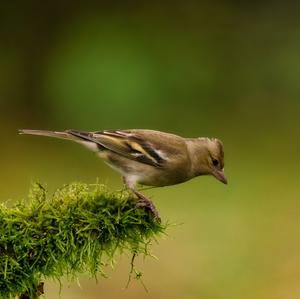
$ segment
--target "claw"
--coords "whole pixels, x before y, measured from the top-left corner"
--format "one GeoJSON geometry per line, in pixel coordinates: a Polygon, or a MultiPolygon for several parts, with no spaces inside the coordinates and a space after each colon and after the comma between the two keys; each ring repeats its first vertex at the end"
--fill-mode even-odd
{"type": "Polygon", "coordinates": [[[139,191],[135,190],[135,181],[130,180],[128,177],[124,176],[123,177],[123,182],[127,188],[129,188],[138,198],[136,205],[137,208],[144,208],[150,210],[154,217],[158,222],[161,222],[161,219],[157,210],[155,206],[150,199],[149,199],[141,193],[139,191]]]}
{"type": "Polygon", "coordinates": [[[144,208],[150,210],[154,217],[157,221],[161,222],[161,219],[157,210],[155,206],[152,201],[139,192],[138,191],[134,191],[134,192],[138,198],[136,205],[137,208],[144,208]]]}

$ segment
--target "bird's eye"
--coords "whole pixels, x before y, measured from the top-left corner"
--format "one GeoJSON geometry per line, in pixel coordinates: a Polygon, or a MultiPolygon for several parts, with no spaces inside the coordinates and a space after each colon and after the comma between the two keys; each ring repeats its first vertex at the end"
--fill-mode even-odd
{"type": "Polygon", "coordinates": [[[217,159],[212,159],[212,162],[214,166],[218,166],[219,162],[217,159]]]}

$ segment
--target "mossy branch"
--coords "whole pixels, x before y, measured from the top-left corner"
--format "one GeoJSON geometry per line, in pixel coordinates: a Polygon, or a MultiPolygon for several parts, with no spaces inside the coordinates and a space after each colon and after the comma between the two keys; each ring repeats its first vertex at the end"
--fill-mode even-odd
{"type": "Polygon", "coordinates": [[[103,185],[97,184],[90,185],[79,183],[73,183],[55,192],[52,197],[48,197],[46,190],[39,184],[34,185],[27,200],[22,201],[10,208],[4,205],[0,206],[0,298],[13,298],[18,295],[22,298],[37,298],[43,291],[42,280],[48,278],[60,280],[63,275],[71,279],[84,271],[96,277],[97,273],[104,275],[105,266],[112,263],[116,252],[127,250],[134,256],[140,253],[148,255],[148,244],[165,230],[165,226],[156,221],[148,211],[136,208],[136,199],[129,191],[121,191],[110,194],[103,185]]]}

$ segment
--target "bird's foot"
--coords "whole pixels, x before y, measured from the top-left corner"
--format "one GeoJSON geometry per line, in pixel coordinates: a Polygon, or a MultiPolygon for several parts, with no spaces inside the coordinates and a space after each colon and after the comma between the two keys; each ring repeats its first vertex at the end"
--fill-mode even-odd
{"type": "Polygon", "coordinates": [[[161,219],[157,210],[155,206],[152,201],[145,196],[139,192],[138,191],[134,191],[134,192],[138,198],[136,205],[137,208],[144,208],[148,210],[150,210],[154,217],[158,222],[161,222],[161,219]]]}

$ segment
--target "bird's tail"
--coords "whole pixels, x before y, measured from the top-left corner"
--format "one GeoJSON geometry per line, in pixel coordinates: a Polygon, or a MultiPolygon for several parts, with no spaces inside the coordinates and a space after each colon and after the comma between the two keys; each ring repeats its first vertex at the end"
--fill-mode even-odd
{"type": "Polygon", "coordinates": [[[23,134],[36,135],[52,137],[56,138],[69,140],[78,141],[78,138],[66,132],[49,131],[43,130],[39,130],[21,129],[23,130],[19,130],[19,134],[23,134]]]}

